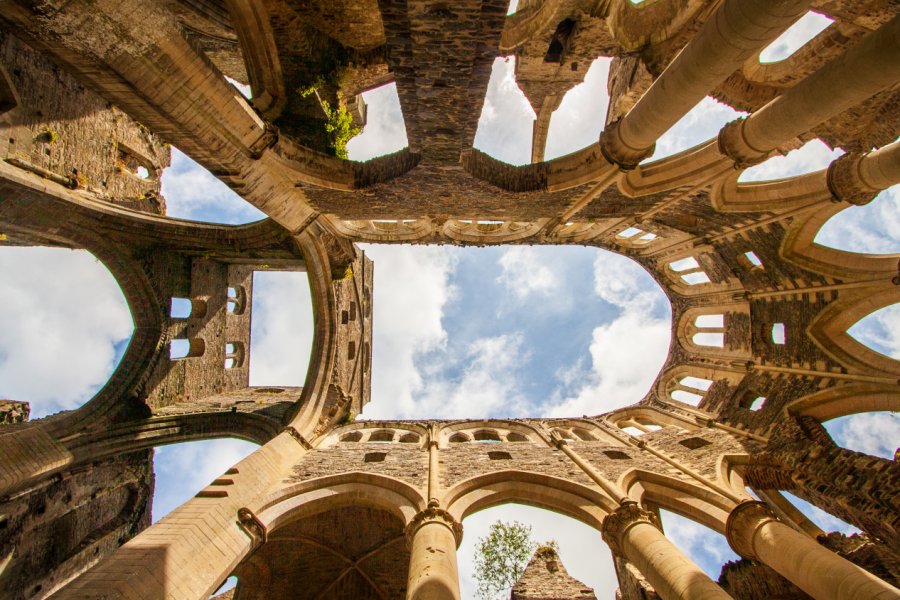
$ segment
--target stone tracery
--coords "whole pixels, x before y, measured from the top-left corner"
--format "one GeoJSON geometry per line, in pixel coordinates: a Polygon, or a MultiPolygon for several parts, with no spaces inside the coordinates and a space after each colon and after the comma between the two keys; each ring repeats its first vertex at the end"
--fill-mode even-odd
{"type": "Polygon", "coordinates": [[[65,415],[0,427],[1,544],[0,582],[18,598],[207,597],[231,572],[239,572],[241,598],[300,575],[279,572],[267,540],[299,540],[347,563],[322,594],[458,598],[455,570],[456,525],[472,511],[516,499],[562,512],[603,531],[616,557],[623,594],[639,571],[662,598],[727,597],[727,591],[703,575],[656,530],[653,512],[664,507],[723,531],[740,554],[764,563],[814,598],[897,597],[896,588],[828,549],[777,498],[788,490],[860,527],[880,554],[898,552],[897,463],[838,448],[819,424],[838,415],[897,408],[898,361],[870,351],[845,333],[858,319],[899,299],[896,256],[856,255],[815,245],[815,234],[830,216],[900,182],[899,142],[900,20],[893,5],[861,2],[705,1],[577,2],[522,0],[515,14],[504,18],[505,1],[296,3],[288,0],[45,3],[0,1],[0,153],[0,219],[3,244],[84,247],[102,259],[120,283],[135,321],[135,334],[112,380],[85,407],[65,415]],[[341,424],[369,401],[372,266],[355,241],[476,244],[508,243],[585,244],[614,249],[639,261],[666,289],[673,306],[673,343],[656,386],[636,407],[574,420],[341,424]],[[277,391],[248,387],[251,272],[269,267],[308,271],[316,311],[314,351],[304,387],[277,391]],[[221,436],[242,437],[265,445],[212,486],[146,532],[146,449],[159,444],[221,436]],[[538,115],[531,165],[512,168],[470,147],[492,60],[502,52],[516,55],[517,81],[538,115]],[[165,218],[157,174],[169,161],[166,143],[174,143],[272,219],[235,228],[165,218]],[[409,148],[365,163],[340,160],[319,127],[330,117],[322,98],[360,122],[359,92],[395,80],[409,136],[409,148]],[[597,56],[613,56],[607,125],[596,144],[565,157],[542,161],[549,115],[597,56]],[[749,113],[703,144],[660,160],[645,163],[659,137],[707,93],[749,113]],[[101,511],[92,535],[73,535],[38,569],[28,569],[22,540],[39,533],[30,505],[46,488],[77,507],[54,502],[45,521],[62,525],[77,511],[101,511]],[[777,181],[739,183],[739,171],[815,137],[849,152],[822,171],[777,181]],[[372,549],[345,553],[307,532],[321,514],[339,524],[361,509],[373,511],[372,549]],[[835,21],[783,62],[759,64],[759,52],[812,7],[835,21]],[[699,317],[722,314],[722,348],[698,345],[699,317]],[[166,359],[172,339],[201,340],[179,362],[166,359]],[[172,318],[168,304],[174,296],[192,300],[189,317],[172,318]],[[250,83],[254,99],[249,104],[221,75],[250,83]],[[409,552],[382,533],[405,528],[412,540],[409,552]],[[778,559],[777,542],[803,554],[807,563],[778,559]],[[111,477],[114,500],[95,499],[103,477],[111,477]],[[441,576],[432,593],[423,576],[429,569],[441,576]],[[365,563],[388,557],[377,578],[365,563]],[[775,323],[786,329],[784,344],[771,340],[775,323]],[[296,91],[313,85],[320,105],[296,91]],[[829,584],[827,573],[839,573],[846,587],[829,584]],[[765,501],[751,503],[746,484],[765,501]]]}

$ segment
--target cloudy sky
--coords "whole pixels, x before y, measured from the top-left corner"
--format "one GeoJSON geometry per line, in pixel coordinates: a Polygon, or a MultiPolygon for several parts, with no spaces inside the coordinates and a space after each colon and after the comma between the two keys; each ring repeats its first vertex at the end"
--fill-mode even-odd
{"type": "MultiPolygon", "coordinates": [[[[372,401],[361,418],[418,418],[562,416],[600,413],[638,401],[646,392],[662,365],[669,342],[670,308],[660,288],[636,263],[613,253],[581,247],[508,247],[468,248],[365,245],[376,266],[372,401]]],[[[119,288],[104,267],[87,252],[40,248],[0,248],[0,295],[6,309],[0,313],[0,397],[31,401],[34,419],[81,405],[105,383],[124,351],[133,325],[119,288]]],[[[312,329],[308,287],[303,274],[259,273],[254,280],[251,380],[252,385],[303,385],[312,329]]],[[[608,555],[597,533],[575,521],[534,508],[517,506],[488,510],[468,518],[460,561],[465,598],[472,598],[471,564],[474,545],[495,518],[531,523],[537,540],[557,538],[568,571],[597,589],[599,598],[610,599],[616,582],[608,555]]],[[[232,439],[157,448],[154,520],[158,520],[255,447],[232,439]]],[[[170,216],[222,223],[246,223],[262,218],[262,214],[177,150],[162,180],[170,216]]],[[[514,61],[497,59],[475,145],[503,161],[521,165],[529,160],[532,110],[514,82],[514,61]]],[[[900,187],[881,193],[869,206],[847,208],[824,227],[816,241],[853,252],[900,253],[900,187]]],[[[553,116],[546,157],[564,155],[596,141],[605,119],[607,59],[598,59],[553,116]]],[[[351,158],[362,160],[404,147],[407,141],[394,85],[368,92],[369,122],[363,134],[349,144],[351,158]]],[[[833,421],[827,425],[840,445],[880,456],[891,456],[900,439],[900,417],[875,412],[833,421]]],[[[659,141],[654,159],[669,155],[713,137],[738,112],[706,98],[659,141]]],[[[663,514],[665,529],[675,542],[715,578],[723,561],[734,558],[721,536],[675,515],[663,514]]],[[[823,168],[838,154],[817,141],[744,172],[743,181],[782,177],[823,168]]],[[[883,353],[900,359],[900,304],[866,317],[849,330],[858,340],[883,353]]],[[[825,23],[821,16],[805,18],[791,35],[775,43],[769,60],[782,59],[825,23]]],[[[799,501],[798,505],[825,529],[849,530],[847,525],[799,501]]]]}

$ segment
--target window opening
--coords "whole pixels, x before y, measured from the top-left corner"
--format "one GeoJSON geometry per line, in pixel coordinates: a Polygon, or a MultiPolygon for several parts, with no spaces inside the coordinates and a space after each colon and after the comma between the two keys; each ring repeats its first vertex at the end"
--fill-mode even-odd
{"type": "Polygon", "coordinates": [[[175,297],[171,298],[170,317],[174,318],[185,319],[190,317],[192,313],[192,301],[186,298],[175,297]]]}
{"type": "Polygon", "coordinates": [[[778,345],[784,345],[786,342],[786,336],[785,327],[784,323],[776,323],[772,325],[771,333],[771,337],[773,342],[778,345]]]}
{"type": "Polygon", "coordinates": [[[199,338],[193,338],[189,339],[181,338],[177,338],[170,341],[170,359],[175,360],[198,357],[203,355],[205,348],[205,344],[203,340],[199,338]]]}
{"type": "Polygon", "coordinates": [[[763,267],[761,259],[752,251],[748,251],[743,254],[743,256],[750,265],[752,267],[763,267]]]}
{"type": "Polygon", "coordinates": [[[760,52],[758,61],[762,64],[768,64],[782,61],[790,57],[832,24],[834,20],[824,15],[810,11],[798,20],[767,47],[760,52]]]}

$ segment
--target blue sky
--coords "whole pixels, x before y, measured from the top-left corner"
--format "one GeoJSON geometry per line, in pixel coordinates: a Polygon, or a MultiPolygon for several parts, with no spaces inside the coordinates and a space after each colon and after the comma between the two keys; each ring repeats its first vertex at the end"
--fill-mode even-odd
{"type": "MultiPolygon", "coordinates": [[[[373,397],[362,418],[395,418],[568,415],[602,412],[640,400],[659,371],[669,343],[669,307],[660,289],[636,263],[613,253],[588,248],[506,247],[472,248],[367,245],[364,250],[376,261],[373,397]]],[[[0,313],[0,397],[30,400],[34,418],[81,405],[105,383],[121,356],[133,327],[123,296],[106,269],[87,252],[40,248],[0,248],[0,293],[6,309],[0,313]]],[[[255,385],[301,385],[304,378],[312,331],[308,288],[303,274],[259,273],[255,278],[250,382],[255,385]]],[[[472,597],[472,547],[495,518],[516,519],[533,524],[536,539],[557,537],[568,570],[598,590],[598,598],[612,598],[615,576],[598,534],[580,523],[531,507],[509,506],[482,512],[466,520],[466,537],[459,554],[465,598],[472,597]]],[[[177,506],[255,447],[232,439],[164,447],[156,450],[155,520],[177,506]]],[[[475,145],[506,162],[521,164],[529,160],[532,110],[512,79],[514,60],[497,59],[475,145]]],[[[162,178],[170,216],[224,223],[245,223],[264,216],[174,148],[172,164],[162,178]]],[[[894,187],[867,206],[848,208],[824,226],[816,241],[853,252],[900,253],[900,188],[894,187]]],[[[582,85],[572,90],[552,119],[547,157],[562,155],[596,141],[605,118],[607,59],[597,59],[582,85]]],[[[349,144],[351,157],[360,160],[404,147],[406,140],[394,85],[367,93],[370,121],[364,133],[349,144]]],[[[882,456],[891,456],[900,438],[900,417],[880,412],[831,421],[829,428],[839,444],[882,456]]],[[[710,138],[738,112],[707,98],[673,127],[657,145],[657,159],[710,138]]],[[[667,514],[662,518],[668,535],[714,577],[730,553],[721,537],[692,522],[667,514]]],[[[823,168],[839,153],[813,141],[801,149],[746,171],[741,180],[777,178],[823,168]]],[[[894,305],[853,326],[850,333],[879,352],[900,358],[900,305],[894,305]]],[[[827,529],[846,528],[831,516],[814,517],[827,529]]],[[[781,43],[780,57],[796,45],[801,32],[781,43]]],[[[808,32],[822,25],[813,16],[801,25],[808,32]]]]}

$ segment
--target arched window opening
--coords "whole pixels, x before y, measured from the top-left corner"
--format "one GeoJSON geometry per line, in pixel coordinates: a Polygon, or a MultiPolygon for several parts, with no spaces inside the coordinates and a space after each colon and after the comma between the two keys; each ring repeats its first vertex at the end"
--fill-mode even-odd
{"type": "MultiPolygon", "coordinates": [[[[250,386],[304,386],[311,353],[314,333],[313,309],[308,278],[306,272],[284,271],[255,271],[253,275],[251,301],[250,346],[248,356],[250,386]]],[[[242,288],[238,286],[235,290],[238,297],[242,288]]]]}
{"type": "Polygon", "coordinates": [[[248,294],[243,286],[229,286],[226,291],[226,307],[228,313],[239,315],[243,313],[246,307],[248,294]]]}
{"type": "Polygon", "coordinates": [[[900,360],[900,302],[880,309],[859,320],[847,330],[847,333],[857,341],[871,349],[884,355],[895,359],[900,360]]]}
{"type": "Polygon", "coordinates": [[[225,369],[238,368],[243,366],[245,353],[243,343],[239,342],[229,342],[225,344],[225,369]]]}
{"type": "MultiPolygon", "coordinates": [[[[609,57],[600,57],[590,62],[582,82],[568,90],[556,110],[552,113],[546,135],[546,142],[544,150],[544,160],[551,160],[571,153],[597,143],[600,134],[606,122],[609,99],[607,84],[610,65],[613,60],[609,57]]],[[[584,69],[585,61],[581,61],[576,64],[578,69],[584,69]]],[[[545,99],[530,99],[538,103],[545,99]]]]}
{"type": "Polygon", "coordinates": [[[416,434],[411,432],[405,434],[400,437],[399,442],[402,443],[417,443],[420,441],[420,437],[416,434]]]}
{"type": "Polygon", "coordinates": [[[170,351],[169,356],[171,360],[179,360],[199,357],[203,355],[205,351],[205,341],[201,338],[177,338],[170,341],[169,346],[170,351]]]}
{"type": "Polygon", "coordinates": [[[120,171],[128,173],[140,179],[146,180],[151,179],[155,179],[155,171],[151,162],[138,153],[130,149],[121,142],[117,142],[116,146],[117,156],[116,163],[120,171]]]}
{"type": "Polygon", "coordinates": [[[362,439],[363,435],[360,431],[354,431],[345,434],[340,437],[340,442],[344,442],[353,443],[358,442],[362,439]]]}
{"type": "Polygon", "coordinates": [[[696,285],[710,282],[711,280],[694,257],[688,257],[683,259],[677,260],[669,263],[669,268],[676,273],[681,280],[689,285],[696,285]]]}
{"type": "Polygon", "coordinates": [[[634,247],[646,246],[658,238],[657,234],[643,230],[639,228],[632,226],[616,234],[616,240],[620,245],[634,247]]]}
{"type": "Polygon", "coordinates": [[[634,437],[639,437],[643,435],[647,432],[632,425],[621,426],[620,424],[620,428],[625,432],[634,437]]]}
{"type": "MultiPolygon", "coordinates": [[[[557,541],[559,559],[570,576],[583,583],[586,589],[592,588],[598,598],[611,600],[614,594],[616,576],[610,552],[596,529],[572,518],[552,511],[516,503],[507,503],[482,510],[468,516],[462,521],[464,536],[457,552],[461,598],[478,598],[475,576],[475,557],[479,541],[489,535],[491,526],[499,520],[507,525],[516,523],[530,529],[529,536],[532,547],[551,541],[557,541]]],[[[495,597],[509,598],[511,589],[507,588],[495,597]]],[[[529,561],[530,556],[519,566],[523,570],[529,561]]]]}
{"type": "Polygon", "coordinates": [[[583,441],[595,441],[594,436],[589,432],[583,429],[576,428],[571,431],[577,438],[583,441]]]}
{"type": "Polygon", "coordinates": [[[692,341],[697,345],[717,347],[724,347],[725,336],[724,329],[724,314],[707,314],[696,317],[694,325],[699,331],[692,336],[692,341]]]}
{"type": "Polygon", "coordinates": [[[790,57],[832,24],[834,20],[819,13],[809,11],[797,21],[768,46],[759,53],[759,62],[763,64],[779,62],[790,57]]]}
{"type": "Polygon", "coordinates": [[[666,537],[691,559],[696,564],[714,581],[718,580],[724,562],[741,560],[739,556],[732,551],[725,536],[699,523],[677,514],[664,509],[659,511],[661,521],[666,537]]]}
{"type": "Polygon", "coordinates": [[[672,399],[689,404],[694,406],[698,406],[713,383],[712,380],[705,379],[692,376],[687,376],[680,379],[675,388],[670,395],[672,399]]]}
{"type": "Polygon", "coordinates": [[[369,437],[368,442],[373,443],[392,443],[394,440],[395,432],[391,430],[379,430],[371,433],[369,437]]]}
{"type": "Polygon", "coordinates": [[[494,430],[479,430],[474,433],[473,436],[475,442],[484,443],[489,443],[500,442],[501,440],[498,433],[494,430]]]}
{"type": "Polygon", "coordinates": [[[515,443],[522,442],[526,442],[530,441],[528,437],[519,433],[515,432],[509,432],[506,437],[506,441],[515,443]]]}
{"type": "Polygon", "coordinates": [[[399,151],[408,146],[405,122],[401,108],[396,84],[392,82],[363,92],[361,95],[366,107],[366,121],[361,133],[352,138],[347,144],[348,159],[355,161],[363,161],[399,151]]]}
{"type": "Polygon", "coordinates": [[[190,317],[193,309],[191,300],[186,298],[171,297],[170,316],[171,318],[185,319],[190,317]]]}
{"type": "Polygon", "coordinates": [[[576,22],[572,19],[567,18],[559,23],[550,43],[544,58],[544,63],[562,63],[566,51],[568,47],[570,40],[576,29],[576,22]]]}
{"type": "Polygon", "coordinates": [[[64,410],[74,410],[90,399],[110,378],[128,347],[134,328],[128,305],[115,279],[105,266],[87,251],[57,248],[2,246],[0,250],[0,298],[4,298],[0,321],[0,397],[30,401],[31,421],[64,410]]]}
{"type": "Polygon", "coordinates": [[[773,343],[777,345],[784,345],[786,342],[786,336],[785,327],[784,323],[774,323],[771,329],[771,338],[773,343]]]}
{"type": "Polygon", "coordinates": [[[455,433],[450,437],[449,442],[454,443],[465,443],[470,441],[470,438],[466,434],[460,433],[455,433]]]}
{"type": "Polygon", "coordinates": [[[837,445],[846,449],[895,461],[898,456],[898,444],[900,444],[900,413],[885,411],[860,413],[839,417],[821,423],[837,445]]]}
{"type": "Polygon", "coordinates": [[[257,444],[235,439],[215,439],[162,446],[155,449],[153,458],[155,479],[154,494],[152,506],[152,519],[154,523],[182,504],[195,496],[259,447],[257,444]]]}

